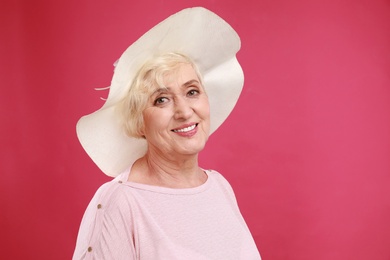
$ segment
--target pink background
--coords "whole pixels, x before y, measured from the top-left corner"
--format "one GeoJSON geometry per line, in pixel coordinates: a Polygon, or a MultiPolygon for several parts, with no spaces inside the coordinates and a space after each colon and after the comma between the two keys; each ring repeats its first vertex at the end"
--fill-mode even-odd
{"type": "Polygon", "coordinates": [[[247,1],[207,0],[202,1],[186,0],[135,1],[123,0],[74,0],[62,1],[40,0],[5,1],[0,4],[0,66],[1,71],[0,120],[1,124],[0,205],[1,236],[0,259],[71,259],[81,217],[96,189],[109,178],[100,172],[82,149],[75,134],[75,124],[80,117],[99,108],[104,103],[98,98],[108,93],[95,91],[94,87],[104,87],[110,84],[114,62],[126,47],[159,21],[186,7],[201,5],[215,12],[228,21],[242,37],[242,48],[238,55],[246,76],[243,93],[234,111],[223,126],[211,137],[207,147],[201,155],[201,165],[206,168],[213,168],[224,174],[234,188],[241,208],[264,260],[390,259],[390,4],[389,0],[323,1],[301,0],[296,1],[270,0],[247,1]]]}

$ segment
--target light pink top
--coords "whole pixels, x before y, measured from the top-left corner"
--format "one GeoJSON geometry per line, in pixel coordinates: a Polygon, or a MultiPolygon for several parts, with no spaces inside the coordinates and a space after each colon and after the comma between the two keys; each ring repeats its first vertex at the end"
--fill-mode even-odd
{"type": "Polygon", "coordinates": [[[204,259],[243,260],[261,259],[257,248],[237,205],[232,188],[223,176],[214,171],[206,171],[208,178],[204,184],[195,188],[183,189],[175,189],[146,185],[127,181],[129,172],[128,170],[111,181],[101,186],[91,201],[85,213],[80,227],[73,259],[140,259],[155,260],[159,259],[170,260],[200,260],[204,259]]]}

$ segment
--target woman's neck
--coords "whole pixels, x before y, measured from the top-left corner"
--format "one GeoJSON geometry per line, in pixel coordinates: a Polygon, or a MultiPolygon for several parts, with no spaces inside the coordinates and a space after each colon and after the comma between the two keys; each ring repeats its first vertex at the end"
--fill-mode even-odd
{"type": "Polygon", "coordinates": [[[155,155],[151,153],[147,153],[146,155],[135,162],[129,176],[129,181],[141,183],[155,186],[159,186],[173,188],[191,188],[196,187],[202,184],[207,180],[207,176],[198,166],[198,155],[190,156],[183,156],[174,160],[170,160],[164,157],[155,155]]]}

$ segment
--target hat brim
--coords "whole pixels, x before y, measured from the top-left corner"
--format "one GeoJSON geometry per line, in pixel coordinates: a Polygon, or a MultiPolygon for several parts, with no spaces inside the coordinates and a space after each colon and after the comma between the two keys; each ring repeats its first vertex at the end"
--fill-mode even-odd
{"type": "Polygon", "coordinates": [[[203,83],[209,98],[210,108],[210,134],[214,132],[226,119],[234,107],[242,90],[244,78],[241,67],[236,58],[236,54],[240,48],[240,41],[239,37],[232,27],[221,18],[210,11],[201,7],[196,7],[183,10],[169,17],[151,29],[130,46],[119,59],[115,69],[108,97],[104,105],[98,110],[91,114],[82,117],[78,122],[76,128],[79,140],[86,152],[97,165],[106,175],[115,177],[133,164],[136,160],[144,155],[147,149],[147,142],[143,139],[131,138],[125,134],[115,111],[115,107],[128,91],[134,77],[141,66],[149,59],[159,54],[174,52],[185,54],[195,62],[203,76],[203,83]]]}

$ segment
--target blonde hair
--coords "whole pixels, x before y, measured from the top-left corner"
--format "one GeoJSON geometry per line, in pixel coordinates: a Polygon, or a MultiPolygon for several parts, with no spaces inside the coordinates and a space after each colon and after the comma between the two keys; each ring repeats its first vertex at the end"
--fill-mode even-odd
{"type": "Polygon", "coordinates": [[[143,138],[142,130],[144,125],[142,113],[146,106],[150,96],[153,93],[159,88],[165,88],[164,83],[164,77],[168,74],[177,71],[181,64],[190,64],[194,69],[202,85],[202,79],[199,70],[194,62],[188,57],[182,54],[176,53],[166,53],[153,58],[146,62],[140,69],[135,76],[127,94],[119,103],[118,107],[123,128],[126,134],[131,137],[139,138],[143,138]]]}

